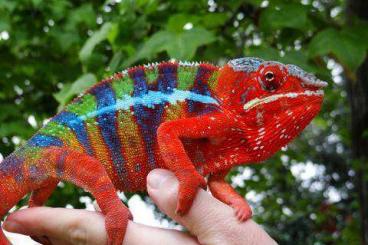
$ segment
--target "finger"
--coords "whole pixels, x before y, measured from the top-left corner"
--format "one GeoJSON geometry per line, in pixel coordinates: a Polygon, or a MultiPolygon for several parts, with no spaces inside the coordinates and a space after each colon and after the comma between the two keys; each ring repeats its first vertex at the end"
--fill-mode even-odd
{"type": "Polygon", "coordinates": [[[243,223],[240,223],[235,216],[232,208],[216,199],[204,190],[199,189],[195,199],[191,208],[185,216],[176,215],[175,210],[177,203],[178,181],[172,173],[166,170],[158,169],[150,172],[147,179],[147,184],[148,193],[161,210],[172,218],[186,227],[193,234],[197,237],[200,243],[211,244],[222,244],[226,243],[235,244],[253,244],[253,239],[264,242],[264,244],[275,244],[269,236],[255,223],[251,220],[243,223]]]}
{"type": "Polygon", "coordinates": [[[172,173],[166,170],[153,170],[148,176],[148,192],[160,209],[174,219],[186,227],[196,235],[203,230],[204,227],[206,230],[208,226],[216,222],[211,219],[216,219],[220,220],[225,217],[228,219],[233,217],[231,208],[221,203],[217,199],[213,198],[204,191],[199,189],[195,199],[191,208],[187,214],[183,216],[177,215],[175,213],[175,209],[177,201],[178,181],[172,173]]]}
{"type": "Polygon", "coordinates": [[[178,245],[200,245],[195,238],[189,235],[179,231],[175,230],[171,230],[146,226],[141,224],[138,224],[133,222],[129,222],[128,228],[124,240],[124,245],[134,245],[138,244],[143,245],[169,245],[173,244],[178,245]]]}
{"type": "MultiPolygon", "coordinates": [[[[98,213],[84,210],[79,210],[41,207],[21,210],[11,214],[4,223],[4,229],[11,232],[21,233],[27,235],[33,235],[40,236],[47,235],[54,244],[97,244],[105,244],[107,242],[103,215],[98,213]]],[[[190,245],[198,245],[196,239],[184,233],[174,230],[169,230],[151,227],[139,224],[129,221],[126,234],[124,240],[124,245],[140,244],[144,245],[148,244],[152,245],[156,244],[163,245],[167,244],[190,245]]]]}
{"type": "Polygon", "coordinates": [[[85,242],[88,244],[104,244],[107,242],[105,230],[104,218],[100,213],[83,210],[78,210],[58,208],[37,207],[39,208],[31,208],[15,212],[9,215],[3,225],[4,229],[10,232],[23,233],[21,234],[36,236],[48,236],[52,241],[59,240],[73,244],[85,242]]]}

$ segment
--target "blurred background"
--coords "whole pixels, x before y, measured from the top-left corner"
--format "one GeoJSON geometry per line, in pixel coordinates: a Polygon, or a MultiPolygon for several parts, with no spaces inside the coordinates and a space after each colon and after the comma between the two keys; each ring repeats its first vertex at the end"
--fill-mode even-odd
{"type": "MultiPolygon", "coordinates": [[[[227,178],[252,204],[255,219],[281,244],[368,244],[368,61],[367,57],[368,39],[368,0],[246,0],[242,1],[192,0],[179,1],[137,0],[84,1],[80,0],[0,0],[0,160],[22,144],[53,115],[77,94],[103,78],[132,65],[171,59],[205,61],[220,65],[235,57],[254,56],[298,65],[328,82],[323,108],[320,114],[300,137],[264,164],[235,168],[227,178]]],[[[155,209],[144,193],[134,194],[126,193],[121,195],[123,201],[128,202],[139,222],[170,227],[177,227],[155,209]]],[[[66,183],[61,183],[49,201],[50,206],[85,208],[91,201],[89,194],[66,183]]]]}

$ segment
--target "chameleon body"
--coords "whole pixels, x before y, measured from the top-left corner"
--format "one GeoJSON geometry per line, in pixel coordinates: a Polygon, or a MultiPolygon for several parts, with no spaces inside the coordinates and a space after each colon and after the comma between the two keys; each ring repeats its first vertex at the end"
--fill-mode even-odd
{"type": "MultiPolygon", "coordinates": [[[[322,87],[326,84],[298,67],[254,58],[238,58],[221,67],[205,63],[166,62],[130,68],[96,84],[74,100],[34,135],[28,142],[6,158],[0,165],[0,217],[4,216],[26,193],[32,192],[29,207],[44,205],[59,181],[69,181],[91,192],[96,199],[105,217],[109,244],[122,244],[130,213],[117,197],[116,190],[129,191],[145,190],[146,176],[153,168],[166,168],[174,172],[179,181],[179,188],[177,212],[183,215],[189,210],[198,188],[208,186],[215,197],[234,208],[237,217],[241,222],[251,217],[251,209],[247,203],[224,179],[231,167],[242,164],[256,163],[267,159],[298,135],[319,112],[323,97],[322,87]],[[207,184],[204,176],[208,176],[207,184]]],[[[0,245],[9,244],[0,230],[0,245]]]]}

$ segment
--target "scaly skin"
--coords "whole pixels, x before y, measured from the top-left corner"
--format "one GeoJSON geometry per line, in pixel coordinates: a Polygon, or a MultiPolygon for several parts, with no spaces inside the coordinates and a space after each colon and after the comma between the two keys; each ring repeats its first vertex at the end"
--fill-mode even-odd
{"type": "MultiPolygon", "coordinates": [[[[39,206],[44,204],[60,180],[71,182],[91,192],[106,217],[106,226],[109,244],[122,244],[130,213],[117,197],[116,190],[131,191],[145,190],[146,176],[153,168],[166,168],[174,172],[180,182],[177,212],[184,215],[190,208],[198,188],[203,188],[208,184],[215,197],[234,208],[235,215],[242,222],[251,217],[251,210],[248,204],[224,179],[231,167],[242,164],[256,163],[268,158],[298,135],[317,114],[322,103],[323,94],[319,89],[327,84],[294,66],[265,61],[255,58],[242,58],[231,61],[222,68],[208,64],[167,62],[131,68],[99,83],[69,104],[22,147],[4,160],[0,165],[0,216],[4,216],[26,193],[32,192],[30,207],[39,206]],[[207,184],[203,176],[209,176],[207,184]]],[[[9,244],[0,229],[0,245],[9,244]]],[[[35,238],[46,243],[46,238],[35,238]]]]}

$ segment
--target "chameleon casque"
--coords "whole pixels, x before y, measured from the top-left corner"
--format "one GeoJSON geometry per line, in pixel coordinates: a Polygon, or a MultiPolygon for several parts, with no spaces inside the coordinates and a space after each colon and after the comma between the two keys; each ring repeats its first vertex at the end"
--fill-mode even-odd
{"type": "MultiPolygon", "coordinates": [[[[129,211],[118,198],[116,190],[133,192],[146,189],[146,175],[154,168],[165,168],[174,172],[179,181],[177,212],[184,215],[189,209],[198,189],[207,185],[215,197],[233,208],[238,219],[244,221],[251,217],[251,210],[246,201],[223,179],[233,166],[260,162],[267,159],[298,135],[319,112],[323,99],[322,88],[328,84],[296,66],[249,57],[231,60],[221,68],[207,63],[165,62],[130,68],[98,83],[76,98],[34,135],[28,142],[6,158],[0,164],[0,218],[26,194],[32,192],[29,203],[30,207],[43,205],[56,187],[59,181],[68,181],[90,192],[96,199],[105,218],[109,244],[122,244],[128,220],[132,218],[129,211]]],[[[0,229],[0,245],[10,244],[0,229]]]]}

